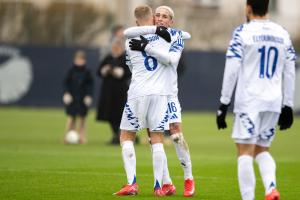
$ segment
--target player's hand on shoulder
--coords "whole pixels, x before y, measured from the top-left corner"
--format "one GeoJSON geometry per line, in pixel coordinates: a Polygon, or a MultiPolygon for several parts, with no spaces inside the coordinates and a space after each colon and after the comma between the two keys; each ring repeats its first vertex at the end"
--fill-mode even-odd
{"type": "Polygon", "coordinates": [[[226,120],[226,116],[229,105],[222,104],[219,106],[219,110],[218,108],[216,116],[216,121],[218,129],[223,129],[227,128],[227,124],[225,118],[226,120]]]}
{"type": "Polygon", "coordinates": [[[140,51],[144,51],[146,46],[147,46],[148,42],[148,41],[145,37],[141,36],[139,37],[142,39],[138,40],[140,39],[131,39],[129,43],[129,46],[131,50],[140,51]]]}
{"type": "Polygon", "coordinates": [[[293,109],[291,107],[284,105],[286,106],[282,107],[280,116],[278,121],[279,129],[281,130],[285,130],[291,127],[293,123],[293,109]]]}
{"type": "Polygon", "coordinates": [[[171,42],[171,37],[170,33],[169,33],[167,28],[163,26],[158,26],[156,29],[155,35],[156,34],[161,37],[168,42],[171,42]]]}

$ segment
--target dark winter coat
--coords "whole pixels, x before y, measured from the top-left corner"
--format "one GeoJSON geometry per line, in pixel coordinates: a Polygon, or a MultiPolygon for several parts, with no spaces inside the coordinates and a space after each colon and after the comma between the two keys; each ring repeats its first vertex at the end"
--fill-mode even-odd
{"type": "Polygon", "coordinates": [[[102,85],[99,98],[97,113],[97,120],[111,121],[120,123],[122,114],[127,98],[127,92],[129,85],[131,77],[131,73],[126,63],[125,53],[119,57],[115,58],[110,55],[106,56],[100,66],[97,73],[102,79],[102,85]],[[107,64],[111,64],[112,68],[117,67],[121,67],[124,69],[124,73],[123,77],[119,78],[120,79],[114,77],[110,74],[105,77],[101,76],[100,69],[107,64]]]}
{"type": "Polygon", "coordinates": [[[68,92],[69,93],[70,93],[73,99],[72,103],[70,105],[66,106],[66,113],[69,115],[74,116],[78,115],[82,116],[86,116],[88,108],[87,107],[84,103],[83,100],[85,96],[91,96],[92,98],[93,90],[93,80],[90,72],[85,66],[83,67],[79,67],[73,66],[68,72],[65,78],[64,83],[64,93],[68,92]]]}

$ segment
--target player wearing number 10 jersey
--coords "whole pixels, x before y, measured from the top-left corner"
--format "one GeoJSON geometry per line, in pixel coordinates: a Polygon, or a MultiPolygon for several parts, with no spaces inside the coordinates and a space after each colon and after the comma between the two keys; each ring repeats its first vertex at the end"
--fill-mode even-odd
{"type": "Polygon", "coordinates": [[[238,153],[238,178],[241,195],[243,200],[253,200],[255,192],[255,176],[253,168],[253,157],[256,161],[265,187],[266,200],[280,200],[280,195],[276,188],[276,179],[275,175],[276,165],[274,160],[269,152],[269,148],[274,137],[277,122],[281,130],[290,128],[293,122],[293,115],[292,111],[295,82],[295,64],[296,56],[288,32],[279,25],[268,20],[266,16],[267,15],[269,0],[247,0],[246,9],[246,14],[248,22],[238,27],[233,33],[226,57],[226,61],[221,98],[221,105],[217,114],[217,124],[219,129],[227,127],[225,120],[226,113],[234,89],[236,85],[234,108],[235,118],[233,129],[232,137],[235,141],[238,153]]]}

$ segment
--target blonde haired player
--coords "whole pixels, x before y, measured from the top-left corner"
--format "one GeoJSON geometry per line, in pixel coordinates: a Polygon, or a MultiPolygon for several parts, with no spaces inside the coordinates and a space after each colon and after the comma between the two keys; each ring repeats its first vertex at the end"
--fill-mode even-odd
{"type": "MultiPolygon", "coordinates": [[[[168,89],[171,91],[171,95],[168,96],[168,104],[169,126],[166,126],[166,129],[170,129],[171,137],[173,140],[177,155],[179,159],[184,172],[184,176],[185,180],[184,185],[184,196],[188,197],[193,195],[195,190],[195,186],[193,177],[192,172],[192,167],[190,155],[188,146],[183,136],[181,121],[181,107],[178,98],[178,77],[177,72],[178,60],[173,59],[172,53],[183,50],[179,47],[183,44],[183,39],[189,39],[190,35],[185,32],[171,28],[174,22],[174,11],[170,7],[166,6],[159,6],[155,11],[154,17],[154,21],[156,26],[133,27],[125,30],[124,35],[129,38],[144,34],[157,32],[160,27],[167,27],[171,35],[172,40],[170,44],[164,44],[159,48],[148,45],[146,46],[145,51],[148,54],[154,57],[166,66],[168,71],[169,87],[168,89]],[[177,38],[177,34],[182,35],[181,39],[177,38]]],[[[167,176],[168,172],[167,165],[165,165],[165,170],[163,190],[166,194],[170,195],[176,192],[175,186],[172,183],[170,177],[167,176]]]]}

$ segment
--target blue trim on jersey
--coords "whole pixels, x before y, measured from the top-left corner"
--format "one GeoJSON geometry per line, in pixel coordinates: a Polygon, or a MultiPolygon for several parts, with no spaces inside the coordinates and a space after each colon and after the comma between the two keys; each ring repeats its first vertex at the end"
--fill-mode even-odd
{"type": "Polygon", "coordinates": [[[127,66],[130,68],[131,64],[132,66],[131,61],[129,55],[127,54],[127,50],[125,53],[125,57],[126,61],[125,61],[127,66]]]}
{"type": "Polygon", "coordinates": [[[229,58],[242,58],[242,55],[241,55],[243,51],[242,50],[242,40],[240,35],[240,31],[241,33],[244,27],[244,24],[243,24],[238,27],[237,27],[233,33],[231,42],[229,48],[228,46],[228,51],[226,57],[229,58]]]}
{"type": "Polygon", "coordinates": [[[171,27],[170,32],[172,36],[176,35],[177,31],[178,30],[172,28],[171,27]]]}
{"type": "Polygon", "coordinates": [[[296,61],[297,58],[296,53],[293,46],[291,45],[287,50],[288,54],[287,59],[291,60],[292,61],[296,61]]]}
{"type": "Polygon", "coordinates": [[[171,46],[169,50],[169,52],[177,52],[182,50],[184,46],[184,42],[183,39],[179,38],[181,39],[176,40],[171,46]]]}
{"type": "Polygon", "coordinates": [[[174,113],[171,117],[170,119],[178,119],[178,116],[174,113]]]}
{"type": "Polygon", "coordinates": [[[241,24],[240,26],[236,28],[235,32],[241,32],[243,30],[244,26],[244,24],[241,24]]]}
{"type": "Polygon", "coordinates": [[[153,35],[151,36],[145,37],[148,41],[150,43],[154,41],[159,40],[159,36],[157,35],[153,35]]]}
{"type": "Polygon", "coordinates": [[[138,118],[134,116],[134,114],[130,108],[130,107],[127,102],[125,105],[125,113],[127,118],[129,122],[135,129],[139,129],[140,127],[140,126],[138,122],[138,118]]]}
{"type": "Polygon", "coordinates": [[[242,50],[241,49],[242,47],[240,35],[237,33],[235,33],[233,37],[232,42],[229,47],[228,50],[231,55],[228,55],[225,57],[230,58],[234,58],[232,57],[238,58],[242,58],[241,53],[242,50]]]}
{"type": "Polygon", "coordinates": [[[180,36],[182,36],[182,31],[178,29],[172,28],[170,28],[170,31],[169,31],[171,35],[171,36],[175,36],[177,32],[179,35],[180,36]]]}

